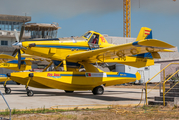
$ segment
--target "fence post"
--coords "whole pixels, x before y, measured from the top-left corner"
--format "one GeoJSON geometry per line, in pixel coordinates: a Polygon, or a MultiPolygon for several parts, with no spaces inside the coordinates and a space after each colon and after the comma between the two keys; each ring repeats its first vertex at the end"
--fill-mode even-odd
{"type": "Polygon", "coordinates": [[[11,109],[7,102],[5,98],[1,92],[0,90],[0,93],[4,100],[9,109],[10,113],[9,120],[11,120],[11,109]]]}

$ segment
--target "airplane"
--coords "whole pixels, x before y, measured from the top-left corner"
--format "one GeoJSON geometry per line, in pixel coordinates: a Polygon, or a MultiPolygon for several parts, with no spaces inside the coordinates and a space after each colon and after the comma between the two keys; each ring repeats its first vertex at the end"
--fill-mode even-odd
{"type": "MultiPolygon", "coordinates": [[[[20,50],[15,50],[12,55],[12,56],[5,54],[0,54],[0,68],[4,68],[16,71],[28,71],[32,69],[32,61],[42,61],[46,60],[47,62],[51,61],[49,59],[45,59],[37,56],[29,57],[30,56],[25,54],[20,50]]],[[[7,87],[6,86],[7,81],[9,81],[12,79],[7,79],[7,75],[5,74],[0,74],[0,82],[4,82],[5,93],[8,94],[12,93],[11,92],[11,89],[7,87]]],[[[14,29],[15,38],[17,39],[22,39],[22,34],[18,37],[16,29],[14,29]]],[[[18,82],[17,84],[19,84],[18,82]]]]}
{"type": "MultiPolygon", "coordinates": [[[[32,69],[31,64],[32,66],[32,62],[30,61],[35,61],[31,58],[26,58],[22,57],[20,63],[21,61],[21,67],[19,70],[18,63],[18,54],[14,57],[15,56],[11,56],[6,54],[0,54],[0,68],[4,68],[17,71],[23,71],[30,70],[32,69]]],[[[7,81],[9,81],[12,79],[7,79],[7,75],[5,74],[0,74],[0,82],[4,82],[5,93],[8,94],[12,93],[11,92],[11,89],[7,87],[6,86],[7,81]]]]}
{"type": "MultiPolygon", "coordinates": [[[[12,55],[13,56],[5,54],[0,54],[0,68],[4,68],[16,71],[28,71],[32,70],[32,61],[42,61],[46,60],[48,62],[51,60],[49,59],[45,59],[37,56],[29,57],[30,56],[25,54],[20,50],[15,50],[12,55]],[[18,60],[19,59],[21,60],[18,60]]],[[[7,75],[5,74],[0,74],[0,82],[4,82],[5,93],[8,94],[12,93],[11,92],[11,89],[7,87],[6,86],[7,81],[11,81],[11,79],[7,79],[7,75]]],[[[15,38],[17,39],[21,39],[22,38],[21,34],[19,38],[18,37],[16,29],[14,29],[15,38]]],[[[20,83],[15,82],[18,84],[20,83]]]]}
{"type": "MultiPolygon", "coordinates": [[[[94,31],[89,31],[80,37],[62,38],[31,40],[27,40],[21,41],[21,39],[17,40],[17,42],[12,45],[17,51],[22,50],[26,54],[33,57],[33,55],[53,60],[42,72],[23,72],[23,74],[19,72],[15,72],[7,74],[7,78],[8,77],[19,83],[26,85],[27,96],[33,96],[34,94],[32,90],[29,90],[28,86],[40,88],[49,88],[60,89],[65,90],[66,93],[72,93],[76,90],[91,90],[94,95],[99,95],[103,94],[104,90],[103,86],[107,86],[126,83],[135,81],[140,79],[141,77],[139,73],[134,74],[119,72],[105,72],[93,65],[95,64],[98,66],[99,63],[113,63],[115,62],[136,67],[143,67],[147,66],[154,65],[154,59],[160,59],[160,56],[158,52],[174,52],[167,48],[174,48],[174,46],[159,40],[152,38],[152,30],[146,27],[142,27],[139,33],[135,42],[128,43],[117,45],[109,44],[102,34],[94,31]],[[55,70],[61,66],[63,67],[62,71],[45,71],[53,63],[56,65],[55,70]],[[80,68],[85,68],[85,71],[79,72],[80,68]]],[[[22,26],[21,33],[23,34],[24,25],[22,26]]],[[[21,61],[21,57],[17,60],[21,61]]],[[[21,64],[18,65],[21,66],[21,64]]]]}
{"type": "Polygon", "coordinates": [[[26,57],[21,58],[21,62],[20,60],[22,66],[19,68],[18,65],[18,53],[15,57],[13,56],[12,56],[4,54],[0,54],[0,68],[4,68],[12,70],[19,71],[30,70],[31,68],[32,63],[30,62],[34,59],[30,58],[24,58],[26,57]]]}
{"type": "MultiPolygon", "coordinates": [[[[13,56],[12,56],[5,54],[0,54],[0,68],[4,68],[16,71],[25,72],[29,71],[33,71],[32,66],[32,61],[45,61],[49,62],[52,60],[48,59],[45,59],[37,56],[33,56],[33,59],[32,56],[25,54],[21,51],[20,50],[21,56],[19,56],[19,53],[16,54],[14,58],[14,53],[12,54],[13,56]],[[19,57],[20,57],[21,57],[21,61],[20,62],[18,61],[19,57]],[[19,67],[19,65],[20,63],[21,64],[20,66],[22,67],[19,67]]],[[[11,90],[8,86],[7,88],[6,86],[7,81],[12,81],[10,80],[14,81],[13,80],[8,78],[6,74],[0,74],[0,82],[4,82],[5,93],[8,94],[12,93],[11,92],[11,90]]],[[[19,85],[21,83],[15,82],[19,85]]]]}

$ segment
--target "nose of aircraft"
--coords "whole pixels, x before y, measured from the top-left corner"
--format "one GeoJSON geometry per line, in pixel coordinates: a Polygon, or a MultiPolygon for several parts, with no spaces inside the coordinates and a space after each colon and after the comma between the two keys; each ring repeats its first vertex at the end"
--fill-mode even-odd
{"type": "Polygon", "coordinates": [[[13,47],[17,49],[21,49],[22,47],[22,43],[20,42],[15,42],[17,43],[13,43],[12,46],[13,47]]]}

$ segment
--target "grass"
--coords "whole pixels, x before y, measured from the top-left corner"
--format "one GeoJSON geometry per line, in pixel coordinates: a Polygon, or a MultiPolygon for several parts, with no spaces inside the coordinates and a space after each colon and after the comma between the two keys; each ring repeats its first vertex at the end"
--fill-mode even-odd
{"type": "MultiPolygon", "coordinates": [[[[81,110],[77,108],[77,107],[73,109],[69,109],[71,110],[67,109],[66,110],[64,109],[47,109],[45,107],[41,108],[35,109],[24,110],[12,109],[11,112],[12,110],[11,115],[19,114],[17,115],[24,114],[29,114],[44,113],[42,114],[49,113],[53,113],[62,112],[73,111],[77,111],[81,110]]],[[[6,116],[10,114],[8,109],[4,109],[6,110],[4,112],[0,112],[0,115],[6,116]]],[[[81,109],[84,110],[89,111],[96,110],[100,110],[100,108],[95,109],[91,109],[87,108],[85,109],[81,109]]],[[[108,107],[107,109],[109,109],[108,107]]]]}
{"type": "MultiPolygon", "coordinates": [[[[13,109],[11,113],[12,115],[17,114],[28,114],[41,113],[49,113],[62,112],[67,111],[68,110],[54,109],[49,109],[40,108],[36,109],[24,110],[23,111],[15,109],[13,109]]],[[[9,115],[9,111],[7,108],[4,112],[0,112],[0,115],[9,115]]]]}
{"type": "MultiPolygon", "coordinates": [[[[158,120],[169,119],[175,120],[179,119],[179,108],[176,106],[172,107],[174,106],[141,106],[138,107],[134,106],[127,106],[113,105],[109,108],[105,109],[82,109],[84,110],[78,109],[69,110],[51,109],[45,109],[45,107],[34,110],[36,109],[34,109],[22,111],[16,110],[18,109],[13,109],[12,111],[13,117],[12,115],[13,120],[35,120],[33,119],[42,120],[110,120],[127,120],[125,119],[131,120],[135,120],[154,119],[160,119],[158,120]]],[[[6,113],[10,112],[7,110],[3,111],[5,112],[1,112],[0,114],[4,113],[6,115],[10,115],[6,113]]]]}

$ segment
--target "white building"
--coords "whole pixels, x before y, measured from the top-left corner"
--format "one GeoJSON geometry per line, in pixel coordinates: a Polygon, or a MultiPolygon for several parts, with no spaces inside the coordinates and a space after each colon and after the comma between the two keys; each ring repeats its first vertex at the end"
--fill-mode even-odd
{"type": "MultiPolygon", "coordinates": [[[[8,15],[4,15],[0,14],[0,53],[12,55],[13,50],[14,52],[14,47],[13,49],[12,44],[16,41],[14,33],[14,29],[16,29],[17,33],[20,34],[20,32],[22,24],[27,22],[31,21],[31,17],[29,16],[24,16],[8,15]]],[[[30,34],[26,32],[23,36],[22,39],[25,39],[30,38],[30,34]]]]}

